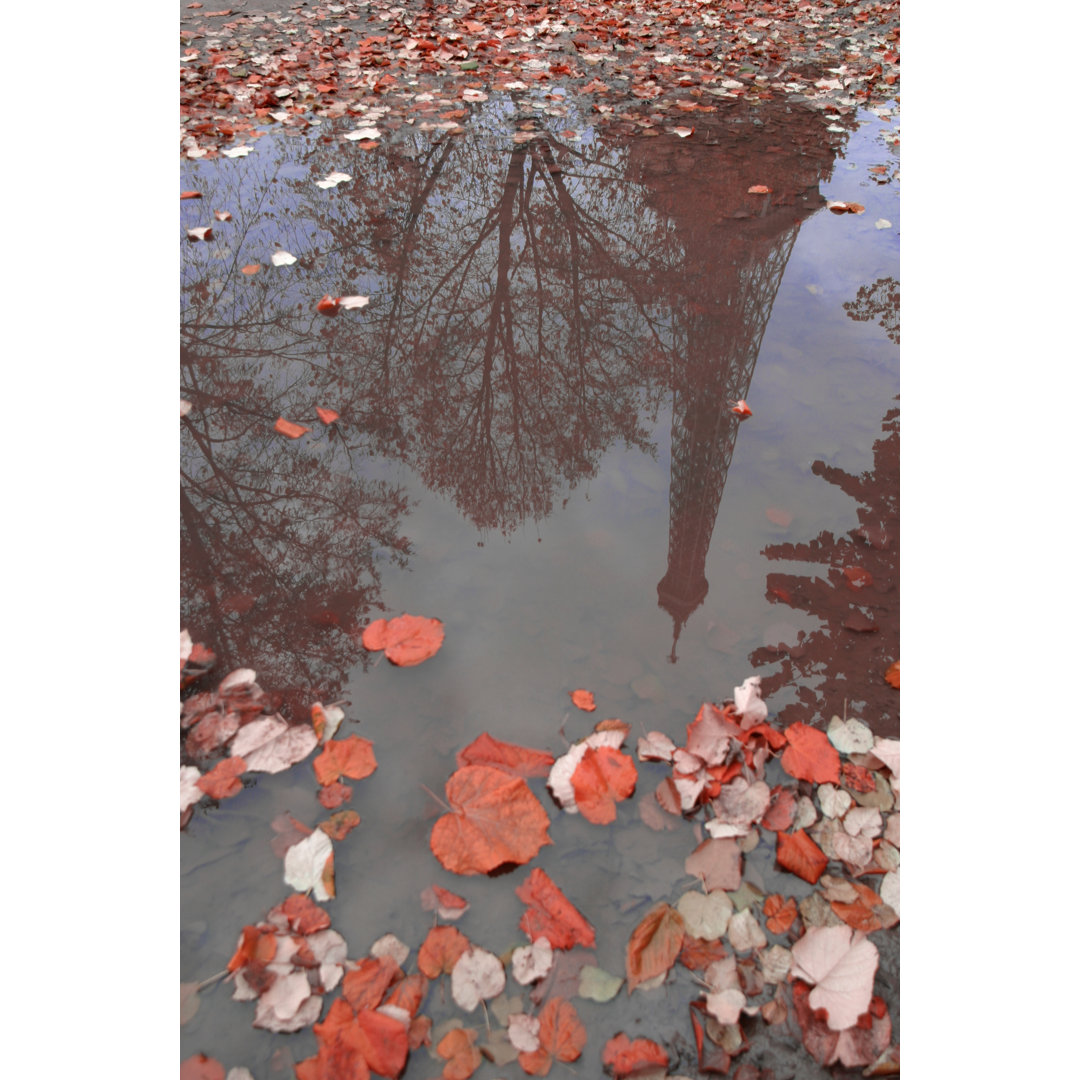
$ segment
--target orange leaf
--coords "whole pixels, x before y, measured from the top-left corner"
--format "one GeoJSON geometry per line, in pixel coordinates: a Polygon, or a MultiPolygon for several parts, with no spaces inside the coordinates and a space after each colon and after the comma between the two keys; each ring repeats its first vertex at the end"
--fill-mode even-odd
{"type": "Polygon", "coordinates": [[[573,704],[583,711],[591,712],[595,710],[596,706],[592,692],[584,689],[576,689],[570,693],[573,704]]]}
{"type": "Polygon", "coordinates": [[[728,954],[724,948],[721,940],[707,941],[687,934],[684,937],[677,961],[689,969],[696,971],[705,971],[712,963],[725,958],[728,954]]]}
{"type": "Polygon", "coordinates": [[[771,193],[772,189],[765,185],[759,184],[758,185],[754,185],[748,188],[748,193],[755,194],[766,194],[771,193]]]}
{"type": "Polygon", "coordinates": [[[378,1008],[388,988],[403,977],[403,973],[395,960],[389,956],[376,957],[368,956],[357,962],[356,968],[346,973],[342,985],[343,995],[353,1009],[358,1010],[378,1008]]]}
{"type": "MultiPolygon", "coordinates": [[[[403,1009],[415,1018],[426,994],[428,983],[428,979],[422,974],[418,972],[409,975],[393,986],[382,1004],[393,1005],[403,1009]]],[[[410,1037],[410,1048],[414,1048],[410,1037]]]]}
{"type": "Polygon", "coordinates": [[[885,681],[898,690],[900,687],[900,661],[897,660],[887,668],[884,674],[885,681]]]}
{"type": "Polygon", "coordinates": [[[180,1066],[180,1080],[225,1080],[226,1073],[223,1065],[215,1059],[209,1057],[203,1053],[199,1053],[184,1060],[180,1066]]]}
{"type": "Polygon", "coordinates": [[[261,930],[253,926],[245,926],[242,931],[241,939],[227,966],[227,971],[231,973],[244,968],[253,963],[259,966],[264,966],[272,961],[276,953],[277,937],[275,933],[261,930]]]}
{"type": "Polygon", "coordinates": [[[279,915],[285,919],[293,931],[305,935],[330,927],[331,921],[327,912],[320,907],[305,894],[295,893],[272,910],[268,916],[272,921],[274,917],[279,915]]]}
{"type": "Polygon", "coordinates": [[[274,430],[290,438],[296,439],[311,430],[309,428],[292,422],[279,417],[274,426],[274,430]]]}
{"type": "Polygon", "coordinates": [[[385,649],[387,658],[397,666],[414,666],[429,658],[439,651],[445,637],[442,622],[437,619],[403,614],[391,620],[378,619],[367,626],[362,635],[362,645],[371,652],[385,649]]]}
{"type": "Polygon", "coordinates": [[[796,901],[792,897],[784,898],[776,893],[767,897],[763,906],[763,912],[766,916],[766,927],[770,932],[778,935],[786,932],[794,921],[798,912],[796,901]]]}
{"type": "Polygon", "coordinates": [[[443,1080],[468,1080],[483,1061],[481,1053],[473,1046],[478,1036],[476,1029],[455,1028],[450,1030],[436,1046],[436,1052],[447,1061],[442,1073],[443,1080]]]}
{"type": "Polygon", "coordinates": [[[363,1055],[371,1071],[383,1077],[396,1078],[404,1071],[408,1055],[408,1029],[402,1022],[388,1015],[368,1009],[361,1009],[356,1014],[357,1040],[361,1047],[363,1055]]]}
{"type": "Polygon", "coordinates": [[[338,312],[338,300],[328,294],[322,297],[316,306],[319,313],[329,316],[335,316],[338,312]]]}
{"type": "Polygon", "coordinates": [[[656,1043],[650,1039],[640,1038],[631,1041],[625,1033],[620,1032],[606,1043],[603,1051],[602,1060],[604,1065],[610,1067],[617,1080],[647,1066],[658,1066],[666,1070],[669,1063],[668,1054],[656,1043]]]}
{"type": "Polygon", "coordinates": [[[521,777],[532,777],[547,776],[556,758],[550,753],[503,742],[487,733],[483,733],[457,754],[456,763],[458,767],[470,764],[487,764],[521,777]]]}
{"type": "Polygon", "coordinates": [[[472,946],[469,939],[454,926],[437,925],[431,928],[418,952],[417,965],[420,971],[429,979],[435,979],[444,974],[450,973],[460,956],[472,946]]]}
{"type": "Polygon", "coordinates": [[[589,746],[570,778],[577,807],[586,819],[595,824],[608,824],[616,819],[615,804],[631,796],[636,786],[637,771],[632,758],[620,751],[610,747],[593,748],[589,746]]]}
{"type": "Polygon", "coordinates": [[[812,884],[816,884],[828,864],[828,859],[814,841],[801,829],[792,834],[784,833],[777,833],[777,864],[812,884]]]}
{"type": "Polygon", "coordinates": [[[326,785],[335,781],[342,775],[355,779],[362,779],[372,774],[378,766],[371,742],[356,735],[352,735],[343,740],[328,740],[322,752],[313,762],[316,777],[321,785],[326,785]]]}
{"type": "Polygon", "coordinates": [[[334,1001],[325,1019],[320,1023],[316,1023],[313,1029],[319,1044],[318,1055],[295,1064],[296,1080],[339,1080],[343,1077],[348,1077],[352,1080],[369,1080],[370,1072],[364,1052],[364,1043],[359,1028],[355,1025],[353,1011],[344,999],[340,998],[334,1001]]]}
{"type": "Polygon", "coordinates": [[[858,589],[871,585],[874,579],[868,570],[855,566],[844,568],[843,574],[851,588],[858,589]]]}
{"type": "Polygon", "coordinates": [[[336,781],[321,788],[317,796],[319,801],[325,808],[334,810],[352,798],[352,787],[336,781]]]}
{"type": "Polygon", "coordinates": [[[322,829],[332,840],[341,841],[350,831],[361,823],[360,815],[354,810],[343,810],[334,814],[326,821],[320,823],[318,827],[322,829]]]}
{"type": "Polygon", "coordinates": [[[461,768],[451,775],[446,786],[447,801],[453,809],[436,821],[430,840],[431,849],[445,868],[459,874],[487,873],[506,863],[524,864],[536,855],[542,847],[552,843],[547,831],[551,821],[539,800],[534,796],[523,779],[489,766],[478,765],[461,768]]]}
{"type": "Polygon", "coordinates": [[[685,926],[681,914],[665,902],[661,902],[651,909],[633,931],[627,946],[626,965],[628,980],[628,995],[638,985],[670,970],[680,951],[685,933],[685,926]]]}
{"type": "Polygon", "coordinates": [[[868,933],[882,928],[882,922],[873,909],[882,903],[881,897],[871,888],[858,882],[851,882],[857,893],[857,899],[851,903],[831,900],[830,905],[837,916],[854,929],[868,933]]]}
{"type": "Polygon", "coordinates": [[[329,425],[338,419],[340,414],[334,410],[321,407],[317,407],[316,410],[320,420],[325,424],[329,425]]]}
{"type": "Polygon", "coordinates": [[[528,1074],[546,1076],[555,1060],[570,1062],[578,1059],[587,1041],[587,1033],[573,1005],[560,997],[554,997],[547,1002],[541,1011],[539,1035],[540,1047],[537,1051],[520,1053],[518,1057],[519,1066],[528,1074]]]}
{"type": "Polygon", "coordinates": [[[744,398],[737,401],[730,403],[731,407],[731,411],[741,418],[749,417],[753,414],[744,398]]]}
{"type": "Polygon", "coordinates": [[[183,191],[180,195],[180,200],[191,199],[197,199],[202,198],[202,193],[198,191],[183,191]]]}
{"type": "Polygon", "coordinates": [[[242,789],[242,783],[239,778],[246,768],[245,760],[235,756],[224,759],[215,768],[198,779],[197,786],[212,798],[220,800],[234,796],[242,789]]]}
{"type": "Polygon", "coordinates": [[[783,731],[788,741],[788,746],[781,757],[781,766],[792,777],[817,783],[838,783],[840,775],[840,760],[838,752],[823,732],[796,721],[783,731]]]}
{"type": "Polygon", "coordinates": [[[261,268],[260,264],[248,264],[241,268],[242,273],[249,276],[258,273],[261,268]]]}
{"type": "Polygon", "coordinates": [[[595,931],[592,926],[569,901],[542,868],[536,867],[514,893],[529,907],[522,917],[519,925],[533,943],[540,937],[546,937],[554,949],[570,949],[577,945],[591,948],[595,946],[595,931]]]}

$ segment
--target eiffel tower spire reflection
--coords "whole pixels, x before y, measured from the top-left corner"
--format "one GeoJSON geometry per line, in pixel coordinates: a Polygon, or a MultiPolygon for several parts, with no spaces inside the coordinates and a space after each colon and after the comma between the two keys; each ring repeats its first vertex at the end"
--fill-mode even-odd
{"type": "Polygon", "coordinates": [[[819,116],[790,114],[758,125],[735,119],[718,134],[723,145],[674,145],[666,155],[651,147],[638,166],[655,191],[649,202],[668,215],[683,242],[686,257],[668,297],[673,309],[677,361],[672,372],[671,476],[669,495],[669,537],[667,571],[657,585],[658,603],[673,618],[674,630],[670,662],[675,663],[679,633],[710,590],[704,568],[740,424],[730,404],[748,396],[754,368],[778,289],[803,219],[824,204],[816,185],[831,172],[833,157],[819,116]],[[768,195],[751,194],[748,189],[766,179],[772,190],[768,195]]]}

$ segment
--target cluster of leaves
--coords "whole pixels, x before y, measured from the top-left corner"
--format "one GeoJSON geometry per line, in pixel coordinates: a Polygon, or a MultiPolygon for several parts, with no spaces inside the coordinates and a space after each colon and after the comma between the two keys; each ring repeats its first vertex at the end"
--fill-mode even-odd
{"type": "MultiPolygon", "coordinates": [[[[180,793],[181,829],[189,822],[196,804],[205,797],[219,801],[236,795],[242,788],[242,775],[255,772],[279,773],[307,757],[321,741],[312,723],[290,725],[274,710],[270,697],[256,682],[256,671],[243,667],[228,674],[214,691],[197,692],[182,701],[180,713],[181,744],[180,793]]],[[[181,689],[207,674],[214,662],[213,652],[192,640],[186,631],[181,631],[181,689]]],[[[313,717],[333,714],[338,724],[343,714],[336,706],[326,710],[317,702],[312,711],[313,717]]]]}
{"type": "MultiPolygon", "coordinates": [[[[519,924],[529,943],[497,954],[450,924],[468,914],[470,903],[438,885],[425,889],[419,900],[437,915],[407,975],[410,946],[386,933],[361,960],[348,961],[346,943],[316,902],[333,899],[333,845],[360,822],[357,814],[341,810],[313,831],[286,814],[275,820],[275,851],[285,859],[285,882],[297,890],[257,924],[244,927],[227,969],[236,1000],[256,1000],[254,1026],[278,1032],[314,1029],[318,1053],[295,1066],[298,1080],[402,1076],[411,1052],[426,1046],[442,1059],[444,1080],[467,1080],[486,1058],[502,1066],[514,1060],[527,1075],[546,1076],[555,1063],[579,1059],[588,1036],[571,998],[603,1002],[659,987],[679,963],[704,991],[689,1007],[699,1070],[724,1074],[751,1045],[745,1018],[760,1018],[768,1026],[794,1024],[807,1051],[821,1064],[865,1068],[865,1076],[894,1074],[900,1068],[887,1005],[873,990],[880,956],[868,934],[899,922],[899,741],[874,736],[861,721],[833,717],[826,733],[797,722],[782,730],[769,724],[758,677],[749,677],[724,705],[703,704],[680,745],[656,730],[638,740],[638,760],[671,766],[649,801],[654,813],[682,819],[705,815],[705,837],[685,859],[685,871],[701,883],[672,903],[657,901],[633,929],[625,949],[625,980],[595,965],[596,928],[540,866],[514,890],[525,907],[519,924]],[[764,895],[742,879],[742,861],[769,832],[775,835],[776,867],[818,887],[807,896],[764,895]],[[446,976],[453,1002],[467,1014],[483,1008],[486,1028],[468,1027],[456,1016],[437,1026],[421,1012],[430,984],[446,976]],[[507,969],[530,998],[508,995],[507,969]],[[341,985],[342,994],[323,1017],[323,998],[341,985]],[[859,879],[883,875],[878,891],[859,879]],[[831,863],[845,873],[825,874],[831,863]]],[[[630,730],[621,720],[607,719],[561,756],[482,735],[460,751],[445,790],[450,805],[431,831],[430,848],[445,868],[461,875],[491,874],[531,861],[550,840],[550,818],[527,781],[542,778],[559,809],[603,826],[615,821],[617,803],[635,795],[639,769],[621,748],[630,730]]],[[[325,747],[312,766],[324,794],[345,777],[362,778],[377,768],[372,745],[356,736],[335,741],[340,711],[315,707],[310,732],[325,747]]],[[[618,1033],[602,1047],[603,1065],[618,1080],[649,1069],[667,1069],[673,1057],[659,1042],[618,1033]]],[[[252,713],[264,704],[251,672],[225,679],[201,716],[252,713]]],[[[372,637],[386,644],[395,620],[381,620],[372,637]]],[[[410,616],[399,627],[430,630],[433,621],[410,616]]],[[[596,705],[588,691],[575,691],[574,703],[586,710],[596,705]]],[[[196,651],[183,644],[182,664],[196,651]]]]}
{"type": "MultiPolygon", "coordinates": [[[[456,93],[464,107],[492,90],[528,90],[556,81],[592,98],[598,120],[653,134],[671,112],[684,116],[713,111],[723,99],[797,97],[849,111],[872,96],[899,92],[899,0],[864,0],[838,19],[833,7],[794,0],[747,0],[708,8],[617,0],[601,5],[575,0],[557,5],[507,5],[490,0],[464,0],[430,6],[417,1],[360,5],[345,1],[281,15],[197,11],[184,19],[181,35],[181,106],[184,150],[190,157],[213,156],[236,138],[254,139],[265,133],[257,127],[272,120],[294,129],[316,118],[355,115],[368,125],[386,112],[392,125],[431,114],[431,122],[453,128],[467,111],[434,104],[429,97],[457,75],[456,93]],[[650,118],[632,111],[647,102],[650,118]],[[384,102],[378,117],[369,112],[376,102],[384,102]]],[[[238,146],[224,152],[237,157],[251,147],[238,146]]],[[[353,137],[373,144],[364,127],[353,137]]]]}

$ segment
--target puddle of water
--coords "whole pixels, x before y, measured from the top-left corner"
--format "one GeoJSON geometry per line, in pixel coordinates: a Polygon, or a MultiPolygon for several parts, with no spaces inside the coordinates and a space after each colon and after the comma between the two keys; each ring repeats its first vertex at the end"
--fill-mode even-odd
{"type": "MultiPolygon", "coordinates": [[[[572,110],[548,131],[537,117],[528,141],[514,142],[504,103],[493,97],[463,135],[401,129],[387,145],[363,151],[325,125],[315,138],[263,137],[248,158],[184,164],[183,186],[204,196],[181,204],[184,226],[214,225],[213,240],[183,245],[181,395],[194,406],[182,425],[182,624],[219,654],[218,673],[249,665],[294,718],[316,700],[349,699],[349,726],[374,742],[380,769],[353,789],[362,824],[339,848],[332,916],[355,958],[388,931],[417,948],[430,923],[417,894],[437,882],[483,908],[483,944],[497,952],[518,941],[520,869],[495,883],[445,874],[426,846],[437,807],[420,785],[440,793],[459,749],[482,732],[558,753],[605,715],[679,738],[703,700],[722,700],[749,674],[762,674],[772,715],[819,722],[845,707],[883,735],[898,733],[898,695],[880,677],[899,652],[896,433],[882,428],[898,405],[898,188],[872,169],[897,166],[874,115],[841,136],[819,112],[749,110],[690,138],[601,138],[572,110]],[[397,669],[362,650],[358,631],[381,612],[435,615],[446,624],[440,655],[415,669],[397,669]],[[315,307],[323,294],[369,296],[368,306],[327,319],[315,307]],[[569,705],[568,690],[592,688],[599,708],[591,718],[569,705]],[[296,442],[273,433],[279,415],[313,429],[296,442]],[[861,215],[829,213],[825,200],[863,203],[861,215]],[[865,568],[873,583],[855,590],[842,571],[865,568]],[[314,183],[337,169],[352,178],[326,191],[314,183]],[[754,416],[739,421],[728,404],[745,397],[754,416]],[[277,249],[296,255],[295,265],[270,265],[277,249]],[[324,426],[315,407],[341,413],[324,426]]],[[[286,895],[268,824],[283,809],[310,825],[325,817],[306,763],[195,816],[182,838],[182,977],[203,978],[224,966],[240,932],[286,895]]],[[[626,940],[647,906],[691,887],[681,864],[695,843],[688,833],[654,833],[638,819],[635,799],[607,829],[555,812],[551,846],[537,858],[598,929],[598,963],[621,975],[626,940]]],[[[203,1050],[264,1077],[284,1039],[297,1061],[315,1051],[310,1031],[286,1038],[248,1028],[253,1006],[230,1001],[226,984],[182,1031],[183,1056],[203,1050]]],[[[589,1053],[647,1016],[654,1039],[685,1032],[688,985],[599,1006],[576,1002],[590,1032],[589,1053]]],[[[747,859],[747,879],[775,887],[767,844],[747,859]]],[[[637,798],[648,797],[666,770],[642,764],[637,798]]],[[[419,1052],[405,1077],[432,1071],[419,1052]]],[[[437,1022],[454,1010],[424,1006],[437,1022]]]]}

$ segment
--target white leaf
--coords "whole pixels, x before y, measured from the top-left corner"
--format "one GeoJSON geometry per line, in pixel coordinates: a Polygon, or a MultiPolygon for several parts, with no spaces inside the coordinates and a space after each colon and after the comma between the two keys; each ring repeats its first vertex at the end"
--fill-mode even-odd
{"type": "Polygon", "coordinates": [[[515,949],[511,957],[514,978],[522,985],[528,985],[546,976],[553,964],[554,956],[552,947],[547,937],[539,937],[533,944],[515,949]]]}
{"type": "Polygon", "coordinates": [[[204,793],[196,784],[201,775],[199,769],[193,766],[180,766],[180,812],[182,813],[190,806],[195,804],[203,797],[204,793]]]}
{"type": "Polygon", "coordinates": [[[320,829],[316,829],[312,834],[288,849],[284,859],[284,880],[298,892],[307,892],[313,889],[316,900],[325,901],[331,899],[322,882],[322,874],[327,861],[333,853],[332,843],[328,835],[320,829]]]}
{"type": "Polygon", "coordinates": [[[727,930],[727,938],[736,952],[740,952],[765,947],[768,943],[765,935],[757,921],[751,908],[747,908],[732,917],[727,930]]]}
{"type": "MultiPolygon", "coordinates": [[[[193,643],[189,633],[185,628],[180,633],[180,663],[182,667],[190,655],[193,648],[193,643]]],[[[185,415],[187,410],[182,407],[186,404],[190,410],[190,404],[181,400],[181,415],[185,415]]]]}
{"type": "Polygon", "coordinates": [[[338,298],[338,307],[345,309],[360,309],[366,306],[369,302],[369,297],[363,296],[344,296],[338,298]]]}
{"type": "Polygon", "coordinates": [[[465,88],[462,92],[462,96],[463,100],[473,102],[482,102],[488,100],[488,95],[481,91],[471,88],[465,88]]]}
{"type": "Polygon", "coordinates": [[[246,669],[240,668],[231,672],[222,681],[218,688],[218,694],[220,695],[239,690],[245,689],[253,684],[256,679],[256,672],[252,669],[246,669]]]}
{"type": "Polygon", "coordinates": [[[237,146],[239,147],[228,148],[221,150],[222,155],[231,158],[243,157],[252,152],[253,147],[249,146],[237,146]]]}
{"type": "Polygon", "coordinates": [[[848,811],[852,805],[853,799],[849,792],[830,783],[824,783],[819,785],[817,793],[823,816],[830,818],[838,818],[848,811]]]}
{"type": "Polygon", "coordinates": [[[347,957],[347,943],[343,937],[338,931],[331,929],[325,929],[306,935],[306,942],[317,962],[321,964],[336,965],[343,964],[347,957]]]}
{"type": "Polygon", "coordinates": [[[892,228],[892,223],[886,219],[880,218],[875,221],[875,228],[880,230],[892,228]]]}
{"type": "Polygon", "coordinates": [[[381,133],[376,127],[365,127],[346,133],[343,137],[349,140],[372,140],[381,138],[381,133]]]}
{"type": "Polygon", "coordinates": [[[639,759],[644,761],[648,760],[671,761],[676,748],[674,742],[664,733],[657,731],[649,731],[646,736],[638,739],[637,750],[639,759]]]}
{"type": "Polygon", "coordinates": [[[790,950],[780,945],[774,945],[767,949],[761,956],[761,965],[764,981],[768,984],[778,984],[785,981],[792,964],[792,959],[790,950]]]}
{"type": "Polygon", "coordinates": [[[746,1002],[746,998],[740,989],[731,988],[715,993],[706,995],[706,1010],[723,1024],[736,1024],[742,1009],[746,1002]]]}
{"type": "MultiPolygon", "coordinates": [[[[318,739],[310,725],[303,724],[287,728],[284,732],[261,746],[248,756],[244,756],[247,771],[265,772],[273,774],[281,772],[306,758],[318,746],[318,739]]],[[[247,729],[241,729],[241,734],[247,729]]]]}
{"type": "Polygon", "coordinates": [[[881,811],[876,808],[870,807],[854,807],[843,818],[844,829],[850,836],[862,836],[872,840],[880,835],[882,827],[881,811]]]}
{"type": "Polygon", "coordinates": [[[872,749],[874,742],[874,737],[869,727],[857,719],[851,717],[845,721],[834,715],[829,723],[827,730],[827,736],[834,747],[840,752],[848,755],[858,753],[864,753],[872,749]]]}
{"type": "Polygon", "coordinates": [[[893,909],[899,916],[900,912],[900,870],[897,868],[886,873],[883,878],[879,890],[879,894],[883,902],[893,909]]]}
{"type": "Polygon", "coordinates": [[[479,947],[474,947],[465,951],[458,960],[451,972],[451,992],[454,1001],[467,1012],[472,1012],[482,999],[486,1000],[496,996],[504,990],[506,982],[504,969],[497,956],[479,947]]]}
{"type": "Polygon", "coordinates": [[[253,1026],[280,1033],[289,1033],[298,1031],[313,1024],[318,1020],[322,1007],[322,997],[317,995],[308,996],[293,1016],[285,1020],[280,1019],[272,1009],[264,1004],[264,995],[258,1002],[253,1026]]]}
{"type": "Polygon", "coordinates": [[[387,956],[393,959],[400,967],[404,967],[410,951],[409,947],[392,933],[388,933],[379,938],[371,947],[369,951],[370,955],[377,958],[387,956]]]}
{"type": "Polygon", "coordinates": [[[757,723],[763,722],[767,718],[768,710],[760,695],[761,676],[751,676],[746,678],[742,684],[734,689],[734,699],[735,709],[742,717],[741,725],[744,729],[757,723]]]}
{"type": "Polygon", "coordinates": [[[792,948],[793,964],[791,974],[794,978],[800,978],[814,986],[809,997],[809,1004],[813,1009],[823,1008],[828,1010],[828,1028],[839,1031],[852,1027],[869,1006],[879,955],[876,946],[861,934],[843,925],[830,927],[810,927],[805,934],[792,948]]]}
{"type": "Polygon", "coordinates": [[[232,1067],[226,1075],[225,1080],[254,1080],[254,1078],[249,1070],[245,1067],[232,1067]]]}
{"type": "MultiPolygon", "coordinates": [[[[191,402],[184,399],[180,399],[180,416],[182,417],[188,415],[193,407],[191,402]]],[[[182,660],[186,659],[186,657],[182,656],[182,660]]],[[[190,637],[189,639],[188,638],[190,644],[190,637]]]]}
{"type": "Polygon", "coordinates": [[[898,791],[900,787],[900,741],[896,739],[888,739],[876,738],[871,754],[890,770],[893,779],[891,785],[894,790],[898,791]]]}
{"type": "Polygon", "coordinates": [[[540,1021],[538,1016],[531,1016],[521,1013],[514,1013],[509,1015],[508,1036],[511,1044],[521,1052],[529,1053],[538,1050],[540,1045],[539,1034],[540,1021]]]}
{"type": "Polygon", "coordinates": [[[302,1004],[311,994],[311,987],[305,973],[295,972],[275,979],[272,985],[260,996],[260,1008],[270,1009],[278,1020],[286,1021],[294,1017],[302,1004]]]}
{"type": "Polygon", "coordinates": [[[271,258],[271,261],[274,266],[293,265],[298,259],[287,251],[279,250],[274,253],[271,258]]]}

